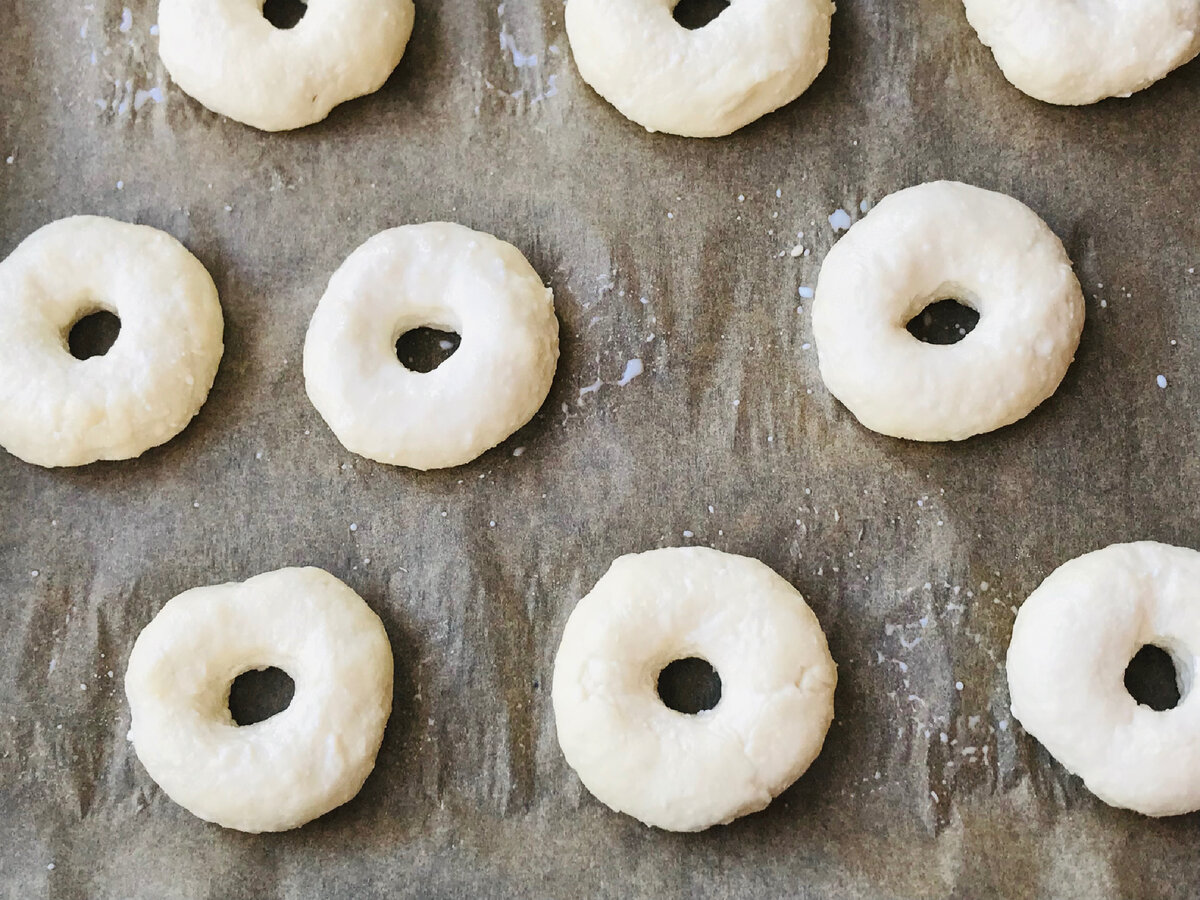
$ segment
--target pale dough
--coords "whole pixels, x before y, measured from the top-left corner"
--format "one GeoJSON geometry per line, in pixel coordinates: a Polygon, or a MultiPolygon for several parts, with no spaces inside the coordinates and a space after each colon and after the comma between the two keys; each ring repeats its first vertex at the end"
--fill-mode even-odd
{"type": "Polygon", "coordinates": [[[793,586],[759,561],[704,548],[671,548],[620,557],[576,607],[566,624],[554,667],[552,697],[560,747],[588,790],[608,806],[655,827],[675,831],[698,831],[759,810],[803,774],[819,753],[832,718],[836,670],[817,618],[793,586]],[[658,673],[674,660],[697,656],[712,665],[721,679],[721,698],[713,709],[690,716],[667,707],[657,694],[658,673]]]}
{"type": "Polygon", "coordinates": [[[494,237],[448,222],[399,227],[377,235],[353,252],[333,276],[311,320],[304,349],[305,383],[311,401],[346,449],[376,461],[419,469],[454,467],[469,462],[525,425],[542,405],[550,389],[558,359],[558,326],[552,294],[518,249],[494,237]],[[426,373],[411,372],[397,359],[396,342],[401,335],[420,326],[459,333],[460,348],[436,369],[426,373]]]}
{"type": "Polygon", "coordinates": [[[354,798],[373,767],[392,704],[393,661],[389,640],[378,617],[355,592],[332,575],[316,568],[291,568],[263,574],[244,582],[192,589],[170,600],[137,637],[124,681],[132,717],[129,736],[145,769],[171,799],[202,819],[245,832],[281,831],[297,827],[354,798]],[[282,669],[295,681],[293,701],[284,711],[253,725],[237,726],[228,709],[230,685],[243,672],[272,667],[282,669]]]}
{"type": "Polygon", "coordinates": [[[992,51],[1005,77],[1021,91],[1045,102],[1063,105],[1085,105],[1110,97],[1125,97],[1150,85],[1200,53],[1200,0],[977,0],[964,0],[967,18],[982,40],[992,51]]]}
{"type": "Polygon", "coordinates": [[[649,130],[694,137],[714,137],[728,134],[796,99],[809,87],[827,63],[831,22],[835,7],[831,0],[735,0],[715,19],[700,29],[687,30],[671,16],[679,0],[568,0],[564,19],[574,58],[583,79],[624,115],[649,130]]]}
{"type": "Polygon", "coordinates": [[[1106,803],[1152,816],[1180,815],[1200,809],[1200,694],[1194,690],[1200,655],[1200,552],[1151,542],[1111,546],[1068,562],[1052,573],[1021,607],[1015,622],[1006,663],[1013,715],[1068,770],[1080,776],[1090,790],[1106,803]],[[1174,709],[1159,711],[1137,703],[1124,686],[1124,673],[1131,659],[1146,644],[1168,651],[1175,663],[1180,702],[1174,709]]]}
{"type": "Polygon", "coordinates": [[[0,267],[0,445],[25,461],[46,467],[83,465],[97,460],[130,459],[173,438],[191,421],[206,400],[223,353],[223,319],[216,288],[206,268],[174,238],[156,229],[83,215],[54,222],[26,238],[0,267]],[[80,361],[70,354],[66,337],[78,320],[103,309],[120,318],[119,336],[107,354],[80,361]]]}
{"type": "Polygon", "coordinates": [[[868,428],[887,435],[921,441],[961,440],[1020,420],[1054,393],[1074,358],[1084,322],[1083,295],[1061,241],[1033,211],[1009,196],[946,180],[905,189],[886,197],[834,245],[821,265],[811,319],[823,378],[828,389],[868,428]],[[951,298],[979,312],[977,327],[956,344],[924,344],[906,330],[906,324],[932,303],[951,298]]]}
{"type": "Polygon", "coordinates": [[[321,121],[340,103],[379,90],[401,59],[412,31],[414,16],[413,0],[309,0],[304,18],[292,29],[278,29],[263,16],[264,0],[160,0],[158,15],[160,57],[178,87],[211,110],[264,131],[280,131],[298,128],[321,121]]]}

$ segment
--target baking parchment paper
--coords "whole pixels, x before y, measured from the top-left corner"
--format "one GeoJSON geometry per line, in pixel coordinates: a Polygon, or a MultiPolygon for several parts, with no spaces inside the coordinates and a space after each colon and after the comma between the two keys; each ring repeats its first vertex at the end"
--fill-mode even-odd
{"type": "Polygon", "coordinates": [[[581,82],[571,62],[560,0],[420,0],[411,48],[384,89],[299,132],[266,136],[208,112],[173,87],[158,60],[153,0],[0,0],[0,255],[45,222],[84,211],[149,224],[176,234],[209,267],[220,289],[227,329],[225,357],[209,402],[182,436],[134,461],[47,472],[0,453],[0,895],[10,898],[675,897],[1195,897],[1200,889],[1195,815],[1157,822],[1099,804],[1010,719],[1002,663],[1016,607],[1058,563],[1111,542],[1143,538],[1197,546],[1200,299],[1196,121],[1200,68],[1192,64],[1134,98],[1076,110],[1041,105],[1008,86],[953,0],[844,0],[835,17],[830,65],[801,100],[724,140],[700,141],[648,134],[622,118],[581,82]],[[817,764],[765,812],[695,836],[660,833],[607,810],[583,790],[558,751],[548,693],[553,657],[566,615],[618,554],[691,543],[759,557],[797,585],[819,616],[840,669],[836,720],[817,764]],[[921,446],[868,433],[822,389],[805,296],[832,241],[831,213],[860,211],[899,187],[952,177],[1015,195],[1040,213],[1066,242],[1088,296],[1088,323],[1077,360],[1058,393],[1023,423],[961,444],[921,446]],[[129,717],[120,680],[138,630],[177,592],[299,563],[325,567],[357,589],[384,620],[396,652],[395,706],[376,769],[355,801],[294,833],[249,836],[206,825],[169,801],[142,770],[125,738],[129,717]],[[461,470],[419,473],[368,463],[342,449],[304,396],[300,354],[307,322],[331,272],[362,241],[385,227],[437,219],[460,221],[516,243],[555,290],[564,350],[552,394],[537,419],[504,444],[461,470]]]}

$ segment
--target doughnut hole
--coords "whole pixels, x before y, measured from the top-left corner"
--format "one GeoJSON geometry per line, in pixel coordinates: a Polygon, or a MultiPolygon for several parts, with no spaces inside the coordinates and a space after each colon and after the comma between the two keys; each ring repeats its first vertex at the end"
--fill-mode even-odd
{"type": "Polygon", "coordinates": [[[692,715],[714,708],[720,701],[722,690],[721,680],[715,668],[705,660],[695,656],[674,660],[660,671],[657,680],[657,691],[661,700],[668,708],[681,713],[692,715]]]}
{"type": "Polygon", "coordinates": [[[67,338],[68,349],[72,356],[81,361],[107,354],[115,343],[120,333],[121,325],[119,317],[110,311],[101,309],[84,315],[75,321],[68,331],[67,338]]]}
{"type": "Polygon", "coordinates": [[[1139,705],[1146,706],[1156,711],[1167,711],[1178,706],[1188,687],[1184,670],[1180,668],[1174,655],[1162,647],[1152,644],[1146,644],[1140,648],[1130,661],[1124,673],[1124,684],[1127,691],[1139,705]]]}
{"type": "Polygon", "coordinates": [[[461,336],[455,332],[432,327],[419,327],[405,332],[396,340],[396,351],[397,357],[403,366],[411,371],[424,374],[435,370],[455,353],[461,342],[461,336]]]}
{"type": "Polygon", "coordinates": [[[232,717],[238,726],[249,726],[266,720],[289,708],[294,695],[295,687],[293,679],[280,668],[269,667],[259,670],[253,669],[239,675],[230,686],[228,706],[232,717]]]}
{"type": "Polygon", "coordinates": [[[673,10],[673,16],[676,22],[688,30],[696,30],[704,27],[714,20],[730,6],[728,0],[680,0],[673,10]]]}
{"type": "Polygon", "coordinates": [[[953,298],[946,298],[929,304],[906,324],[906,330],[921,342],[936,345],[948,345],[958,343],[974,330],[981,316],[975,309],[953,298]]]}
{"type": "Polygon", "coordinates": [[[262,13],[269,23],[279,30],[287,30],[295,27],[301,20],[307,12],[307,4],[301,0],[265,0],[262,13]]]}

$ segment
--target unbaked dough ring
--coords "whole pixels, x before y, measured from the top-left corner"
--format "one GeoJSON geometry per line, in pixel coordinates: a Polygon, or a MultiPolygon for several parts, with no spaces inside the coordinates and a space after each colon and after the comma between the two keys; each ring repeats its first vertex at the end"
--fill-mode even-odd
{"type": "Polygon", "coordinates": [[[0,266],[0,445],[25,461],[47,467],[84,465],[98,460],[130,459],[173,438],[187,426],[206,400],[222,356],[223,319],[216,288],[206,268],[174,238],[156,229],[83,215],[54,222],[31,234],[0,266]],[[71,355],[66,338],[78,320],[102,310],[116,314],[122,323],[119,336],[106,355],[80,360],[71,355]]]}
{"type": "Polygon", "coordinates": [[[374,765],[392,703],[393,662],[390,644],[379,618],[354,591],[329,573],[316,568],[288,568],[260,575],[247,581],[192,589],[170,600],[140,634],[131,653],[125,682],[132,718],[129,736],[145,769],[171,799],[202,819],[245,832],[283,831],[303,825],[355,797],[374,765]],[[278,666],[294,680],[293,702],[283,711],[253,725],[237,726],[228,708],[230,685],[242,672],[278,666]]]}
{"type": "Polygon", "coordinates": [[[575,608],[567,622],[555,663],[552,696],[560,747],[588,790],[608,806],[660,829],[697,832],[761,809],[805,772],[819,752],[832,719],[836,669],[817,618],[792,586],[760,561],[703,548],[671,548],[620,557],[575,608]],[[672,660],[701,657],[719,672],[722,697],[712,709],[691,716],[668,708],[657,695],[657,676],[672,660]]]}
{"type": "Polygon", "coordinates": [[[671,16],[679,0],[568,0],[564,20],[576,63],[583,79],[628,118],[650,130],[691,137],[724,136],[795,100],[809,87],[827,63],[831,20],[835,8],[832,0],[732,0],[730,7],[702,28],[688,31],[671,16]]]}
{"type": "Polygon", "coordinates": [[[1112,546],[1068,562],[1052,573],[1021,607],[1015,622],[1006,663],[1013,715],[1065,768],[1081,777],[1089,789],[1106,803],[1150,816],[1180,815],[1200,809],[1200,692],[1193,690],[1200,660],[1200,552],[1145,541],[1112,546]],[[1174,709],[1159,711],[1137,703],[1124,686],[1124,673],[1133,656],[1146,644],[1168,651],[1175,663],[1180,702],[1174,709]]]}
{"type": "Polygon", "coordinates": [[[264,0],[159,0],[160,57],[178,87],[211,110],[264,131],[280,131],[303,127],[324,120],[336,105],[379,89],[401,60],[414,24],[413,0],[308,0],[306,14],[293,29],[278,29],[263,16],[264,0]]]}
{"type": "Polygon", "coordinates": [[[510,436],[534,416],[549,392],[558,360],[558,326],[552,294],[518,249],[494,237],[451,223],[428,223],[383,231],[354,251],[333,276],[311,320],[304,351],[304,374],[309,398],[344,446],[353,452],[379,462],[425,470],[463,465],[510,436]],[[456,332],[462,337],[458,350],[432,372],[418,373],[405,368],[397,359],[396,342],[405,332],[422,327],[456,332]]]}
{"type": "Polygon", "coordinates": [[[1060,105],[1087,105],[1109,97],[1126,97],[1147,87],[1200,53],[1200,0],[964,0],[967,18],[984,44],[991,49],[1007,80],[1029,96],[1060,105]]]}
{"type": "Polygon", "coordinates": [[[1061,241],[1036,214],[1014,198],[963,184],[941,181],[904,189],[884,199],[830,250],[820,270],[813,308],[813,331],[825,385],[867,428],[887,435],[921,441],[961,440],[1020,420],[1054,393],[1074,358],[1084,322],[1084,299],[1061,241]],[[952,298],[981,314],[976,328],[952,346],[921,343],[905,326],[931,303],[952,298]]]}

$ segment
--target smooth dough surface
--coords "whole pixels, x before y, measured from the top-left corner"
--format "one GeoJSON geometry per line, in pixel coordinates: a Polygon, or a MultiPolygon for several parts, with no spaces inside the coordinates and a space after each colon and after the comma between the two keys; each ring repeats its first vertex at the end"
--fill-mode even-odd
{"type": "Polygon", "coordinates": [[[1007,80],[1029,96],[1057,105],[1086,105],[1111,97],[1125,97],[1149,86],[1200,53],[1200,0],[977,0],[964,0],[967,18],[984,44],[990,48],[1007,80]]]}
{"type": "Polygon", "coordinates": [[[1012,197],[959,183],[942,181],[911,187],[886,197],[833,246],[821,267],[813,305],[813,331],[825,386],[868,428],[887,435],[921,441],[960,440],[1019,421],[1054,393],[1074,358],[1083,327],[1085,310],[1082,292],[1061,241],[1037,215],[1012,197]],[[905,326],[931,303],[952,298],[980,313],[976,327],[958,343],[943,346],[923,343],[907,331],[905,326]]]}
{"type": "Polygon", "coordinates": [[[1065,768],[1081,777],[1089,789],[1106,803],[1152,816],[1179,815],[1200,809],[1200,693],[1194,690],[1200,655],[1200,552],[1147,542],[1111,546],[1068,562],[1055,571],[1025,602],[1017,616],[1006,662],[1013,715],[1065,768]],[[1160,711],[1138,704],[1123,685],[1127,665],[1141,647],[1150,644],[1169,652],[1175,664],[1181,702],[1173,709],[1160,711]]]}
{"type": "Polygon", "coordinates": [[[510,436],[534,416],[549,392],[558,360],[558,325],[551,293],[518,249],[494,237],[448,222],[399,227],[380,233],[355,250],[334,275],[311,320],[304,351],[304,374],[309,398],[346,449],[379,462],[426,470],[463,465],[510,436]],[[404,333],[422,326],[460,334],[459,348],[431,373],[409,371],[397,358],[396,342],[404,333]]]}
{"type": "Polygon", "coordinates": [[[414,24],[413,0],[308,0],[306,13],[294,28],[278,29],[263,16],[264,0],[160,0],[158,15],[160,57],[178,87],[211,110],[264,131],[290,130],[319,122],[338,104],[378,90],[401,60],[414,24]]]}
{"type": "Polygon", "coordinates": [[[817,618],[793,586],[759,561],[703,548],[671,548],[620,557],[569,616],[555,662],[552,696],[558,737],[563,753],[589,791],[608,806],[655,827],[675,831],[698,831],[761,809],[806,771],[819,752],[832,719],[836,669],[817,618]],[[691,716],[671,709],[657,695],[657,679],[664,666],[689,656],[705,659],[721,678],[721,697],[715,708],[691,716]]]}
{"type": "Polygon", "coordinates": [[[245,832],[281,831],[297,827],[354,798],[374,765],[392,703],[393,662],[390,644],[379,618],[354,591],[329,573],[316,568],[288,568],[260,575],[247,581],[190,590],[170,600],[140,634],[131,653],[125,683],[132,716],[130,736],[142,765],[171,799],[202,819],[245,832]],[[228,708],[230,685],[243,672],[272,667],[282,669],[295,681],[293,701],[284,711],[253,725],[237,726],[228,708]]]}
{"type": "Polygon", "coordinates": [[[206,400],[223,353],[223,320],[216,287],[205,267],[174,238],[153,228],[82,215],[50,223],[25,239],[0,267],[0,445],[27,462],[47,467],[84,465],[99,460],[130,459],[173,438],[187,426],[206,400]],[[68,334],[79,320],[104,309],[120,318],[120,333],[107,354],[80,361],[69,352],[68,334]]]}
{"type": "Polygon", "coordinates": [[[582,78],[623,114],[648,130],[692,137],[714,137],[728,134],[796,99],[809,87],[827,63],[831,20],[835,8],[832,0],[732,0],[729,7],[701,29],[687,30],[671,15],[679,0],[568,0],[564,20],[575,60],[582,78]]]}

